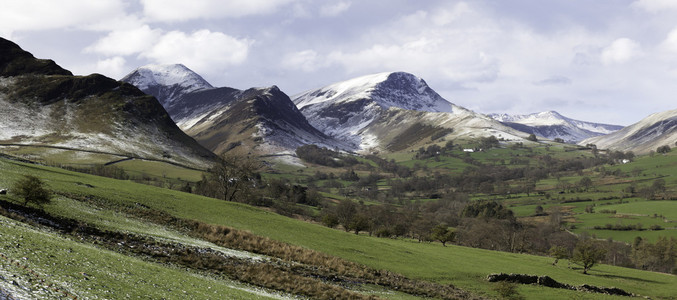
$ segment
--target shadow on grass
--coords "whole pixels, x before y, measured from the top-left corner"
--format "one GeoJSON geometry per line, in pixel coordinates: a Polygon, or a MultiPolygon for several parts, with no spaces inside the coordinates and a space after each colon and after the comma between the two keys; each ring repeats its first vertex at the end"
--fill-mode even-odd
{"type": "MultiPolygon", "coordinates": [[[[607,271],[595,270],[588,270],[588,276],[604,278],[609,279],[620,279],[629,280],[648,283],[657,283],[659,284],[663,282],[658,281],[645,279],[643,278],[626,276],[611,274],[607,271]]],[[[581,273],[582,275],[583,267],[578,267],[571,265],[570,269],[581,273]]]]}
{"type": "MultiPolygon", "coordinates": [[[[658,281],[652,280],[636,277],[624,276],[622,275],[608,274],[608,272],[595,270],[594,269],[593,273],[589,273],[588,275],[596,277],[598,277],[610,279],[620,279],[629,280],[648,283],[656,283],[660,284],[662,282],[658,281]],[[604,274],[599,274],[601,273],[606,273],[604,274]]],[[[573,268],[575,269],[582,270],[582,268],[573,268]]]]}

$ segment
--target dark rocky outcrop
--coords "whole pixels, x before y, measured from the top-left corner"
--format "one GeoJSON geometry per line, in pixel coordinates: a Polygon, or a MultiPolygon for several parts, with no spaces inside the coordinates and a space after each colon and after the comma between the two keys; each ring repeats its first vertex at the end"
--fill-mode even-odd
{"type": "Polygon", "coordinates": [[[58,66],[54,61],[45,59],[38,59],[28,52],[24,51],[16,44],[8,40],[0,38],[0,76],[5,77],[30,74],[51,75],[72,75],[72,73],[58,66]]]}

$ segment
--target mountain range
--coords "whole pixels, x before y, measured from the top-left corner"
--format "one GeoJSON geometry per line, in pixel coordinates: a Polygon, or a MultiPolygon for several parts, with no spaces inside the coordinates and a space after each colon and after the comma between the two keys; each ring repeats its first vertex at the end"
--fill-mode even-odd
{"type": "Polygon", "coordinates": [[[75,76],[52,61],[37,59],[9,40],[0,39],[0,127],[0,143],[48,146],[96,151],[152,159],[161,159],[194,166],[207,166],[216,154],[230,152],[253,153],[258,155],[292,153],[299,145],[314,144],[334,149],[359,152],[402,151],[441,141],[495,136],[501,140],[525,142],[530,133],[548,139],[561,139],[568,143],[595,144],[600,148],[644,153],[677,140],[677,110],[658,113],[628,127],[575,120],[551,111],[525,115],[480,114],[447,101],[437,93],[421,78],[405,72],[392,72],[367,75],[307,91],[290,97],[275,86],[242,90],[228,87],[215,87],[198,74],[182,65],[150,65],[137,68],[119,82],[101,75],[75,76]]]}
{"type": "Polygon", "coordinates": [[[162,160],[201,168],[209,165],[215,156],[179,129],[156,99],[145,94],[135,87],[98,74],[86,76],[75,76],[52,61],[37,59],[14,43],[0,38],[0,126],[0,144],[28,145],[109,153],[123,156],[162,160]]]}
{"type": "Polygon", "coordinates": [[[326,134],[349,144],[357,151],[380,151],[385,150],[396,151],[419,146],[422,142],[431,142],[431,137],[442,138],[472,138],[493,135],[511,140],[523,140],[527,135],[504,125],[484,115],[476,113],[447,101],[429,87],[423,79],[405,72],[394,72],[369,75],[333,84],[320,88],[304,92],[293,97],[294,102],[311,124],[326,134]]]}
{"type": "Polygon", "coordinates": [[[253,88],[242,90],[226,87],[214,88],[200,76],[184,66],[178,65],[150,65],[138,68],[121,80],[135,85],[145,92],[157,97],[180,128],[210,150],[218,154],[234,151],[240,153],[255,153],[261,155],[292,151],[301,145],[314,144],[333,148],[337,147],[346,148],[341,143],[327,136],[310,125],[287,95],[275,86],[263,88],[253,88]]]}
{"type": "MultiPolygon", "coordinates": [[[[241,89],[223,87],[215,88],[199,75],[182,65],[148,65],[135,70],[121,80],[135,85],[145,92],[157,97],[180,128],[210,150],[219,153],[234,151],[262,154],[290,153],[300,145],[315,144],[331,148],[359,152],[400,151],[445,139],[473,139],[492,135],[503,140],[524,142],[530,133],[551,140],[559,139],[568,143],[580,143],[594,137],[609,136],[623,128],[622,126],[575,120],[553,111],[521,115],[495,114],[486,115],[474,112],[449,102],[429,87],[423,79],[405,72],[391,72],[368,75],[328,85],[289,97],[277,87],[241,89]]],[[[627,149],[620,146],[624,142],[606,143],[603,138],[598,146],[627,149]]],[[[635,137],[634,140],[645,141],[650,137],[635,137]]],[[[659,131],[671,128],[657,126],[659,131]]],[[[660,132],[652,132],[654,136],[661,136],[660,132]]],[[[642,136],[645,130],[636,134],[642,136]]]]}
{"type": "Polygon", "coordinates": [[[489,116],[505,125],[524,132],[552,140],[561,139],[565,142],[570,143],[576,143],[591,137],[609,134],[619,130],[624,126],[604,124],[575,120],[564,116],[554,111],[547,111],[545,112],[521,115],[497,114],[489,114],[489,116]]]}

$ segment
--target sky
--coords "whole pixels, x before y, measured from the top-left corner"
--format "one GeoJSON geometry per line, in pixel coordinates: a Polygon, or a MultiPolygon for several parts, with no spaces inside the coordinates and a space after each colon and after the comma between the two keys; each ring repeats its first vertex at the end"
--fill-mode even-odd
{"type": "Polygon", "coordinates": [[[423,78],[429,86],[450,102],[483,113],[525,114],[553,110],[573,119],[629,126],[652,113],[677,109],[677,0],[481,0],[471,1],[429,0],[350,0],[328,1],[294,0],[105,0],[90,1],[70,0],[0,0],[0,36],[13,41],[39,58],[49,58],[76,74],[100,73],[118,80],[142,65],[182,63],[202,76],[214,86],[227,86],[241,89],[276,85],[290,96],[312,89],[367,74],[395,71],[409,72],[423,78]]]}

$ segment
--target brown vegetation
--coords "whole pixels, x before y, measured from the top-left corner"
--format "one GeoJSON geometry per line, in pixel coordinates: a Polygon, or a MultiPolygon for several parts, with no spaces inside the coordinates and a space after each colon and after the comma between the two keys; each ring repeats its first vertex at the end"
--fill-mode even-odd
{"type": "MultiPolygon", "coordinates": [[[[143,205],[127,206],[113,206],[111,202],[89,196],[83,196],[67,194],[68,197],[98,206],[116,210],[156,223],[170,226],[177,230],[185,232],[194,237],[206,240],[224,247],[265,255],[280,259],[287,264],[275,264],[282,267],[282,271],[289,271],[300,276],[323,279],[330,281],[349,282],[361,284],[374,284],[410,294],[445,299],[481,299],[481,297],[474,295],[450,285],[444,285],[415,279],[411,279],[393,272],[375,269],[316,251],[255,235],[249,232],[224,226],[209,224],[193,220],[180,219],[163,212],[151,209],[143,205]]],[[[291,286],[284,290],[293,292],[297,287],[293,286],[294,282],[306,282],[305,281],[290,281],[291,286]]],[[[261,267],[256,267],[251,273],[259,272],[261,267]]],[[[322,299],[320,295],[312,295],[322,299]]],[[[250,282],[258,285],[262,283],[250,282]]],[[[334,295],[340,299],[347,299],[334,295]]]]}

